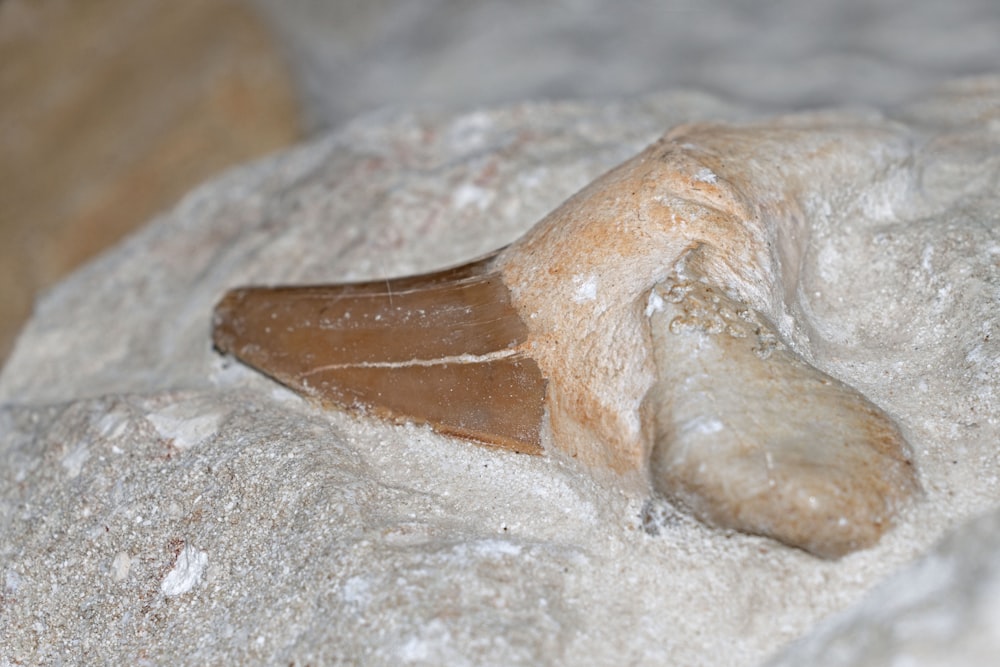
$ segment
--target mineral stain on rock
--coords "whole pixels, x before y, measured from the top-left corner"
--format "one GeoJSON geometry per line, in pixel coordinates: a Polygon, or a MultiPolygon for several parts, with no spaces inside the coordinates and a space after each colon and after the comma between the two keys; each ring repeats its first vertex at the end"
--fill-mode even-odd
{"type": "Polygon", "coordinates": [[[875,544],[919,486],[906,443],[891,419],[859,392],[810,365],[808,343],[795,338],[798,281],[813,222],[834,208],[881,216],[913,188],[909,165],[918,142],[904,127],[870,116],[804,114],[744,125],[708,123],[681,126],[577,193],[510,246],[463,266],[419,276],[354,284],[239,288],[228,293],[215,309],[214,345],[325,406],[362,410],[388,418],[426,423],[441,432],[524,453],[571,457],[591,468],[613,470],[626,487],[665,494],[707,523],[770,537],[828,558],[875,544]]]}

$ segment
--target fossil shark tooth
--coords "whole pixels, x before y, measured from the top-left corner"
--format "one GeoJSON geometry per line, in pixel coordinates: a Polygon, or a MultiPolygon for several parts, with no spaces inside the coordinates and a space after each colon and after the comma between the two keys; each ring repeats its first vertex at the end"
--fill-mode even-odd
{"type": "Polygon", "coordinates": [[[422,276],[351,284],[289,287],[249,287],[230,291],[216,308],[213,338],[217,348],[268,374],[293,389],[326,405],[366,411],[383,417],[427,423],[438,431],[525,453],[541,454],[540,430],[542,421],[545,385],[536,363],[520,349],[529,332],[509,302],[509,292],[493,269],[493,256],[466,265],[422,276]]]}
{"type": "Polygon", "coordinates": [[[237,289],[216,307],[215,346],[321,403],[426,423],[440,431],[525,452],[571,457],[595,470],[611,470],[623,487],[669,495],[708,523],[767,536],[827,558],[875,543],[919,486],[906,443],[889,417],[854,389],[816,369],[794,351],[788,337],[810,225],[838,210],[882,215],[907,189],[914,141],[900,127],[877,117],[817,114],[746,125],[700,124],[681,126],[577,193],[506,249],[464,266],[424,276],[352,285],[237,289]]]}

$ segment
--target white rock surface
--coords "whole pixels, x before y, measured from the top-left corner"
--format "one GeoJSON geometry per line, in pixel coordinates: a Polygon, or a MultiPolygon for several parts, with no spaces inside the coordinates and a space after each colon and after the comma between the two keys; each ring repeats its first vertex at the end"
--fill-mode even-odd
{"type": "Polygon", "coordinates": [[[768,663],[766,667],[794,667],[800,665],[819,667],[902,665],[930,667],[984,666],[996,664],[1000,649],[1000,511],[995,511],[962,526],[917,562],[882,583],[856,607],[825,622],[808,636],[768,663]]]}
{"type": "MultiPolygon", "coordinates": [[[[209,346],[210,309],[226,288],[251,282],[318,282],[407,273],[456,263],[510,241],[566,196],[673,124],[691,119],[752,117],[757,112],[696,93],[664,95],[617,103],[523,105],[450,117],[404,113],[367,116],[322,141],[235,172],[194,192],[181,205],[53,290],[40,304],[0,378],[0,470],[1,664],[117,663],[122,664],[593,664],[756,665],[832,613],[848,609],[885,577],[929,549],[948,529],[1000,504],[1000,98],[1000,79],[983,78],[886,112],[931,141],[920,162],[922,190],[909,206],[870,224],[842,225],[817,235],[805,263],[801,303],[808,311],[819,366],[859,388],[898,420],[914,448],[926,495],[877,547],[829,563],[763,539],[715,531],[551,460],[497,452],[411,428],[319,411],[256,373],[218,357],[209,346]]],[[[996,627],[999,612],[989,596],[968,593],[978,576],[995,588],[997,549],[989,522],[972,525],[941,551],[982,568],[946,570],[928,590],[954,630],[920,636],[939,643],[912,664],[928,665],[978,625],[996,627]]],[[[905,580],[889,585],[834,626],[854,646],[872,628],[906,622],[907,605],[889,602],[905,580]],[[882,600],[889,611],[869,621],[882,600]]],[[[894,656],[906,642],[872,643],[872,655],[894,656]]],[[[832,631],[791,649],[813,651],[832,631]]]]}

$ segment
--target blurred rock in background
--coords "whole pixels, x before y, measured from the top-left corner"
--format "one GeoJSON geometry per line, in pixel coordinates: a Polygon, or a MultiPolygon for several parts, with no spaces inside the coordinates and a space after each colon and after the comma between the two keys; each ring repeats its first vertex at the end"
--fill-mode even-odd
{"type": "Polygon", "coordinates": [[[1000,7],[994,0],[807,0],[472,0],[250,0],[270,19],[289,54],[313,128],[334,126],[359,113],[383,105],[435,104],[447,108],[467,108],[535,98],[619,97],[681,87],[696,88],[782,111],[854,100],[879,105],[902,102],[953,76],[996,70],[998,42],[994,28],[1000,7]]]}
{"type": "Polygon", "coordinates": [[[286,146],[299,137],[299,114],[290,79],[274,44],[258,15],[241,2],[218,0],[2,0],[0,10],[0,365],[8,354],[22,322],[28,317],[36,293],[178,200],[188,190],[223,169],[286,146]]]}

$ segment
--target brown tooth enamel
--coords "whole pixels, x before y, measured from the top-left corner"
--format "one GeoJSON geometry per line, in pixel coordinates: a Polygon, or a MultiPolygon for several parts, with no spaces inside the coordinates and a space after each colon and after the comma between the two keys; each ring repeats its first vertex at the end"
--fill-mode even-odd
{"type": "Polygon", "coordinates": [[[827,558],[875,544],[919,486],[907,445],[889,417],[851,387],[817,370],[787,339],[797,312],[799,276],[813,224],[843,210],[850,216],[886,216],[909,191],[915,141],[902,127],[873,116],[804,115],[748,125],[698,124],[679,127],[574,195],[509,247],[467,265],[422,276],[349,285],[236,289],[215,309],[215,346],[325,405],[360,409],[395,419],[427,423],[439,431],[522,452],[565,455],[595,470],[614,471],[622,487],[671,496],[707,523],[769,536],[827,558]]]}
{"type": "Polygon", "coordinates": [[[230,291],[216,307],[213,338],[216,347],[326,406],[361,410],[389,418],[429,424],[438,431],[521,452],[540,455],[545,383],[535,362],[518,348],[527,340],[527,328],[510,304],[509,292],[487,258],[466,265],[422,276],[339,285],[288,287],[250,287],[230,291]]]}

